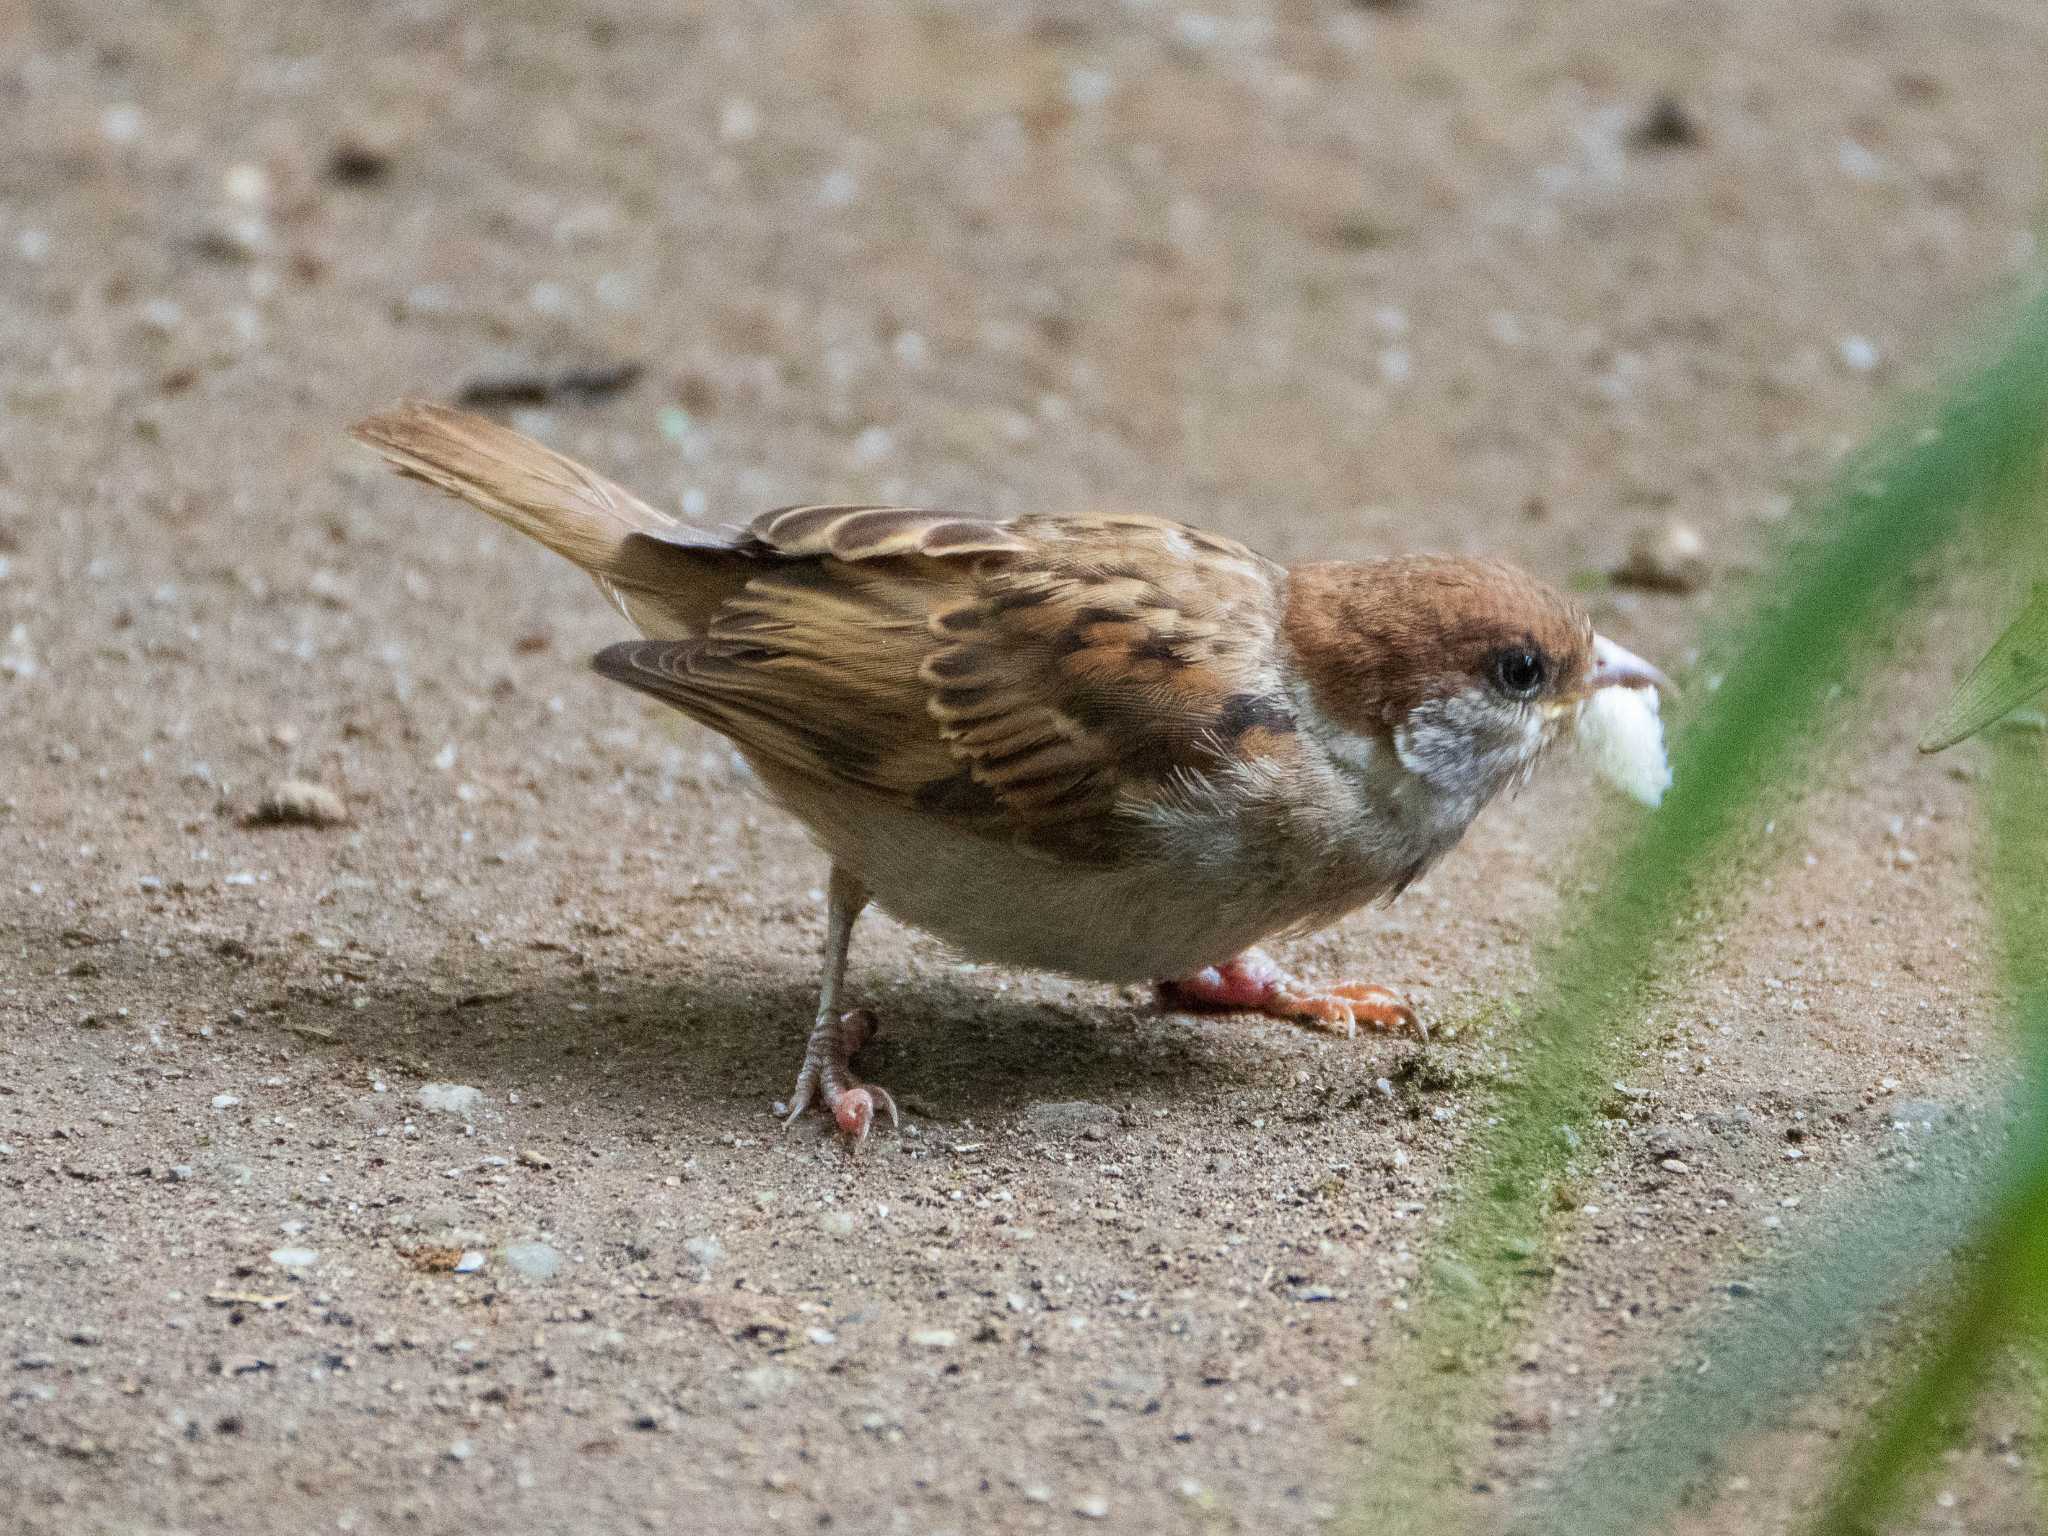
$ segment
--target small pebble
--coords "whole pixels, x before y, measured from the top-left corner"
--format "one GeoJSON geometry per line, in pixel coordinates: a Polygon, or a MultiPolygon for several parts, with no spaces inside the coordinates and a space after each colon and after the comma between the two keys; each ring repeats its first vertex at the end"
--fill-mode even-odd
{"type": "Polygon", "coordinates": [[[289,825],[332,826],[348,821],[347,808],[341,797],[330,788],[310,781],[284,780],[272,787],[247,819],[250,825],[289,825]]]}
{"type": "Polygon", "coordinates": [[[121,145],[133,144],[143,136],[145,121],[139,108],[131,104],[119,104],[106,107],[101,114],[100,125],[102,136],[110,143],[121,145]]]}
{"type": "Polygon", "coordinates": [[[1657,98],[1631,134],[1632,143],[1651,150],[1695,147],[1701,140],[1700,130],[1690,114],[1676,96],[1667,93],[1657,98]]]}
{"type": "Polygon", "coordinates": [[[239,1106],[242,1102],[241,1098],[231,1093],[222,1093],[213,1097],[210,1102],[212,1108],[216,1110],[226,1110],[239,1106]]]}
{"type": "Polygon", "coordinates": [[[1889,1107],[1890,1123],[1895,1126],[1902,1125],[1915,1128],[1936,1124],[1947,1117],[1948,1107],[1936,1101],[1928,1100],[1902,1100],[1889,1107]]]}
{"type": "Polygon", "coordinates": [[[271,238],[268,221],[258,212],[223,213],[204,227],[197,239],[197,247],[202,254],[221,262],[252,262],[267,251],[271,238]]]}
{"type": "Polygon", "coordinates": [[[524,1277],[536,1281],[552,1280],[560,1271],[563,1260],[560,1252],[548,1244],[537,1242],[524,1242],[506,1246],[500,1253],[507,1268],[524,1277]]]}
{"type": "Polygon", "coordinates": [[[470,1119],[483,1103],[484,1097],[481,1091],[473,1086],[447,1083],[431,1083],[422,1086],[416,1093],[416,1101],[429,1112],[457,1115],[465,1119],[470,1119]]]}
{"type": "Polygon", "coordinates": [[[383,180],[392,169],[394,156],[391,148],[380,137],[365,134],[343,137],[330,151],[326,167],[327,178],[335,183],[348,186],[365,186],[383,180]]]}
{"type": "Polygon", "coordinates": [[[1021,1117],[1033,1130],[1078,1133],[1089,1139],[1101,1139],[1118,1124],[1118,1113],[1109,1106],[1087,1101],[1047,1101],[1029,1105],[1021,1117]]]}
{"type": "Polygon", "coordinates": [[[1108,1517],[1110,1507],[1108,1499],[1101,1495],[1088,1495],[1077,1500],[1074,1506],[1074,1513],[1082,1518],[1094,1520],[1102,1520],[1108,1517]]]}
{"type": "Polygon", "coordinates": [[[785,1367],[771,1363],[751,1368],[741,1373],[740,1379],[749,1394],[757,1401],[767,1401],[786,1395],[799,1379],[797,1373],[785,1367]]]}
{"type": "Polygon", "coordinates": [[[958,1336],[955,1330],[943,1328],[914,1330],[908,1335],[910,1343],[921,1348],[938,1349],[949,1349],[957,1346],[958,1336]]]}
{"type": "Polygon", "coordinates": [[[223,175],[222,188],[224,196],[232,203],[246,207],[258,207],[268,202],[271,195],[270,177],[261,166],[248,162],[241,162],[229,167],[223,175]]]}
{"type": "Polygon", "coordinates": [[[462,1253],[453,1267],[452,1272],[458,1274],[476,1273],[484,1268],[486,1261],[486,1256],[482,1251],[470,1250],[462,1253]]]}
{"type": "Polygon", "coordinates": [[[1668,520],[1659,527],[1639,530],[1632,540],[1626,559],[1611,574],[1616,583],[1650,590],[1680,594],[1695,592],[1706,585],[1711,575],[1702,536],[1687,524],[1676,520],[1668,520]]]}
{"type": "Polygon", "coordinates": [[[735,97],[726,100],[721,109],[717,134],[725,143],[744,143],[754,138],[759,130],[759,112],[753,103],[745,98],[735,97]]]}
{"type": "Polygon", "coordinates": [[[181,306],[169,298],[157,298],[147,302],[142,306],[141,321],[143,328],[152,335],[162,338],[170,338],[181,328],[184,322],[184,312],[181,306]]]}

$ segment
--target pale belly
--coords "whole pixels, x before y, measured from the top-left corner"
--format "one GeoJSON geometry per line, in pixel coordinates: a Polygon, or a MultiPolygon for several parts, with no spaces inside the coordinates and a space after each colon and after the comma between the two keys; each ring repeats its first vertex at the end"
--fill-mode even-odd
{"type": "Polygon", "coordinates": [[[1131,982],[1177,977],[1228,959],[1294,919],[1269,901],[1248,901],[1242,878],[1149,868],[1107,871],[1058,864],[999,845],[894,841],[884,827],[872,826],[856,858],[876,904],[899,919],[931,933],[973,959],[1109,982],[1131,982]]]}
{"type": "Polygon", "coordinates": [[[1276,932],[1322,926],[1390,889],[1416,858],[1413,846],[1347,848],[1335,859],[1286,848],[1255,847],[1220,836],[1197,853],[1116,868],[1092,868],[945,830],[926,817],[845,788],[822,797],[801,781],[774,783],[769,788],[806,825],[838,866],[860,877],[873,902],[895,918],[933,934],[971,959],[1112,983],[1178,978],[1229,959],[1276,932]]]}

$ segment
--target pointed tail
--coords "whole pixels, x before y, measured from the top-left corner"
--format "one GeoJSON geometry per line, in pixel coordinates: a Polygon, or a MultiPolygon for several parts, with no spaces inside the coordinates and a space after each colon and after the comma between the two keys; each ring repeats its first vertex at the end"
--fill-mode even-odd
{"type": "Polygon", "coordinates": [[[635,532],[688,539],[684,525],[613,482],[524,435],[473,414],[422,402],[407,402],[357,423],[350,434],[378,452],[402,473],[456,496],[552,549],[594,575],[602,576],[614,563],[626,539],[635,532]]]}

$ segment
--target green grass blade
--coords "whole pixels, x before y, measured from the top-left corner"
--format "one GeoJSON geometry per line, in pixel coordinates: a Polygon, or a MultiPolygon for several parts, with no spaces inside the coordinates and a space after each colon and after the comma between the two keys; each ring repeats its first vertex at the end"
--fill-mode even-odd
{"type": "Polygon", "coordinates": [[[1771,1422],[1875,1326],[1941,1271],[1959,1243],[1988,1222],[1986,1170],[1998,1164],[2013,1106],[2005,1103],[1996,1115],[1974,1124],[1951,1119],[1927,1139],[1915,1133],[1889,1179],[1861,1196],[1834,1221],[1743,1276],[1746,1294],[1728,1299],[1708,1325],[1688,1339],[1671,1368],[1611,1415],[1612,1429],[1539,1499],[1519,1512],[1508,1528],[1516,1536],[1637,1536],[1658,1529],[1681,1504],[1702,1502],[1730,1444],[1771,1422]]]}
{"type": "Polygon", "coordinates": [[[1964,681],[1920,742],[1922,752],[1941,751],[1982,730],[2048,687],[2048,586],[2036,587],[2018,619],[2003,633],[1964,681]]]}
{"type": "Polygon", "coordinates": [[[1944,1442],[1940,1427],[1971,1397],[1993,1350],[2004,1342],[2036,1333],[2048,1316],[2048,860],[2048,774],[2038,753],[2009,740],[2000,746],[1990,794],[1993,847],[1991,881],[2008,971],[2018,997],[2022,1038],[2030,1058],[2030,1116],[2017,1138],[2018,1152],[1998,1191],[1996,1212],[1974,1244],[1978,1254],[1960,1295],[1946,1304],[1939,1343],[1878,1413],[1874,1427],[1851,1452],[1820,1516],[1809,1528],[1813,1536],[1860,1536],[1878,1529],[1908,1483],[1944,1442]]]}
{"type": "Polygon", "coordinates": [[[1790,772],[1828,717],[1826,694],[1867,666],[1908,600],[1913,570],[2039,466],[2048,432],[2048,296],[2030,306],[2010,347],[1960,385],[1921,427],[1891,434],[1851,463],[1810,519],[1821,540],[1787,558],[1769,594],[1738,637],[1720,687],[1677,747],[1672,794],[1621,854],[1608,880],[1575,922],[1520,1033],[1521,1055],[1492,1127],[1467,1162],[1466,1192],[1439,1238],[1432,1285],[1408,1335],[1375,1373],[1375,1389],[1362,1405],[1367,1458],[1352,1530],[1437,1529],[1454,1517],[1461,1439],[1487,1389],[1482,1373],[1507,1332],[1507,1311],[1525,1290],[1530,1257],[1547,1233],[1551,1199],[1608,1091],[1619,1044],[1637,1024],[1638,998],[1669,948],[1682,940],[1689,895],[1733,851],[1736,833],[1760,789],[1790,772]]]}
{"type": "MultiPolygon", "coordinates": [[[[1695,1342],[1712,1369],[1675,1371],[1625,1417],[1628,1428],[1583,1462],[1555,1494],[1513,1527],[1522,1536],[1616,1536],[1655,1528],[1691,1492],[1724,1447],[1818,1380],[1829,1357],[1964,1246],[1984,1257],[1964,1275],[1960,1291],[1945,1286],[1936,1342],[1847,1461],[1813,1530],[1819,1536],[1875,1530],[1911,1478],[1932,1457],[2000,1340],[2040,1324],[2048,1291],[2048,986],[2048,778],[2037,756],[2006,741],[1990,791],[1993,847],[1989,873],[2009,978],[2020,999],[2023,1035],[2032,1064],[1997,1127],[2019,1124],[2010,1156],[1997,1157],[1946,1129],[1908,1181],[1866,1193],[1818,1242],[1772,1268],[1760,1282],[1766,1299],[1695,1342]]],[[[2048,508],[2036,482],[1993,487],[2003,507],[2020,514],[2013,531],[2041,541],[2037,563],[2048,563],[2048,508]]]]}

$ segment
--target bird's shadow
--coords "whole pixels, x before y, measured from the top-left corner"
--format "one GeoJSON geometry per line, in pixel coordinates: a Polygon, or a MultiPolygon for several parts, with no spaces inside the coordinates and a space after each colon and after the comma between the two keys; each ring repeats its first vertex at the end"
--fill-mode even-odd
{"type": "MultiPolygon", "coordinates": [[[[702,970],[658,979],[578,973],[455,999],[401,994],[349,1015],[337,1031],[330,1012],[313,1022],[365,1053],[397,1050],[422,1072],[529,1095],[550,1085],[621,1115],[673,1114],[678,1101],[723,1113],[757,1114],[792,1089],[816,1005],[809,976],[726,975],[702,970]]],[[[1003,1117],[1042,1100],[1146,1101],[1247,1087],[1247,1065],[1193,1021],[1120,998],[1108,989],[1076,988],[1072,998],[1016,995],[982,975],[927,975],[900,981],[858,976],[851,1000],[876,1012],[883,1027],[855,1060],[858,1074],[890,1089],[907,1111],[943,1121],[1003,1117]]]]}

